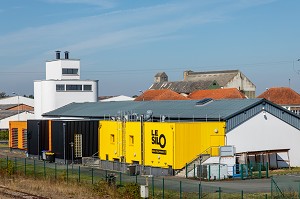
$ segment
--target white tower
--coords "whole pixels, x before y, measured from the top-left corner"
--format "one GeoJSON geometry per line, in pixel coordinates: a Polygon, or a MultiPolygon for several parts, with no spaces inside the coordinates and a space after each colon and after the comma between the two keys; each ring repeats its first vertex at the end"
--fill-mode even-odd
{"type": "Polygon", "coordinates": [[[64,58],[60,58],[60,51],[56,51],[56,59],[51,61],[46,61],[46,80],[34,80],[34,101],[35,119],[41,119],[43,114],[73,102],[97,102],[98,94],[98,80],[80,80],[80,59],[69,59],[69,53],[67,50],[64,54],[64,58]]]}

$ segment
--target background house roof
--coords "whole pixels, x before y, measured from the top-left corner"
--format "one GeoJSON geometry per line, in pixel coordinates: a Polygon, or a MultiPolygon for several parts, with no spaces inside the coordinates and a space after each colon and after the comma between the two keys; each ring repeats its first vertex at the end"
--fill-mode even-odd
{"type": "Polygon", "coordinates": [[[188,94],[188,98],[196,100],[197,99],[209,98],[216,99],[243,99],[247,97],[237,89],[235,88],[223,88],[225,89],[221,89],[203,90],[199,90],[192,92],[189,96],[188,94]]]}
{"type": "Polygon", "coordinates": [[[256,97],[259,98],[264,98],[276,104],[283,105],[300,105],[300,94],[290,88],[286,87],[275,87],[267,90],[258,96],[256,97]]]}
{"type": "Polygon", "coordinates": [[[134,100],[137,101],[142,101],[159,100],[188,100],[188,98],[179,94],[178,93],[168,89],[165,89],[161,90],[148,90],[143,93],[134,100]]]}
{"type": "Polygon", "coordinates": [[[194,91],[195,90],[201,90],[208,89],[212,86],[217,87],[215,88],[220,88],[219,84],[216,82],[211,80],[207,80],[203,81],[204,80],[200,80],[198,81],[184,81],[166,82],[161,82],[152,84],[149,90],[156,90],[169,89],[174,91],[178,93],[190,93],[194,91]]]}
{"type": "Polygon", "coordinates": [[[197,72],[189,71],[184,80],[185,81],[213,81],[215,80],[221,87],[226,86],[226,84],[232,80],[240,71],[238,70],[228,70],[226,71],[215,71],[201,72],[197,72]]]}
{"type": "Polygon", "coordinates": [[[136,99],[128,96],[120,95],[118,96],[110,97],[105,99],[99,100],[103,102],[114,101],[134,101],[132,100],[136,99]]]}

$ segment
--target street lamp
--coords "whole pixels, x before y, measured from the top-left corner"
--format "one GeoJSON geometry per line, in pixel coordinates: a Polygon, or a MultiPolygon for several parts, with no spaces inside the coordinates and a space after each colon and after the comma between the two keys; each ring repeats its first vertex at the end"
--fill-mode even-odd
{"type": "Polygon", "coordinates": [[[17,93],[13,92],[12,93],[12,94],[17,96],[18,102],[17,109],[18,107],[17,111],[18,109],[18,122],[19,120],[19,95],[17,93]]]}

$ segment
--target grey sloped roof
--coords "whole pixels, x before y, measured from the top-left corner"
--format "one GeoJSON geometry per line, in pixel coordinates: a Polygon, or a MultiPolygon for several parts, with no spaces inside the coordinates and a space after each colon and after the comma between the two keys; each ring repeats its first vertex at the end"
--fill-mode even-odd
{"type": "Polygon", "coordinates": [[[178,93],[190,93],[196,90],[204,90],[209,89],[209,87],[213,84],[213,80],[206,80],[204,81],[200,80],[198,81],[184,81],[166,82],[154,83],[149,89],[159,90],[164,89],[169,89],[174,91],[178,93]]]}
{"type": "Polygon", "coordinates": [[[188,81],[217,81],[220,86],[224,86],[236,76],[240,71],[238,70],[230,70],[226,71],[218,71],[200,72],[192,72],[192,71],[187,75],[185,80],[188,81]]]}
{"type": "Polygon", "coordinates": [[[132,101],[110,102],[96,102],[76,103],[72,103],[50,112],[43,114],[43,116],[52,117],[74,117],[97,118],[102,118],[110,116],[116,116],[122,114],[129,113],[146,114],[147,110],[151,110],[153,113],[153,117],[160,118],[163,114],[169,118],[178,119],[220,120],[224,120],[228,117],[265,100],[263,99],[233,99],[231,100],[214,100],[202,105],[195,105],[200,100],[166,101],[132,101]]]}
{"type": "MultiPolygon", "coordinates": [[[[10,117],[14,115],[17,115],[18,113],[18,111],[16,110],[0,110],[0,119],[4,119],[10,117]]],[[[23,112],[25,111],[19,111],[19,113],[23,112]]]]}
{"type": "Polygon", "coordinates": [[[10,109],[14,107],[17,107],[19,105],[17,104],[0,104],[0,110],[6,110],[10,109]]]}

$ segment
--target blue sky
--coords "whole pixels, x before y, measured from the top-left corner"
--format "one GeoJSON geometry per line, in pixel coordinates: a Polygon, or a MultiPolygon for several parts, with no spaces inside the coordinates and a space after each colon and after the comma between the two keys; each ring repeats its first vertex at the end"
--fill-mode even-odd
{"type": "Polygon", "coordinates": [[[81,59],[81,79],[99,80],[99,95],[131,95],[139,94],[139,90],[145,90],[152,85],[155,73],[165,71],[171,81],[183,80],[183,71],[187,70],[200,71],[240,69],[257,87],[257,95],[263,92],[266,88],[288,86],[300,93],[300,57],[300,28],[299,24],[300,14],[299,10],[300,1],[294,0],[177,0],[170,1],[164,0],[56,0],[7,0],[1,2],[0,13],[0,90],[10,95],[14,92],[24,95],[33,94],[33,81],[45,79],[45,61],[55,59],[55,50],[70,51],[70,58],[81,59]]]}

